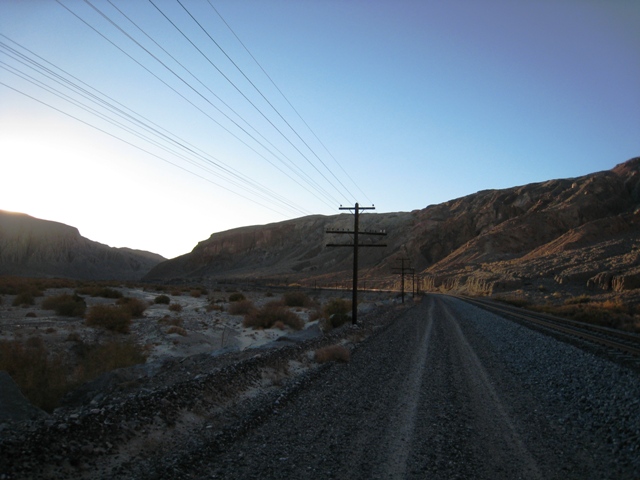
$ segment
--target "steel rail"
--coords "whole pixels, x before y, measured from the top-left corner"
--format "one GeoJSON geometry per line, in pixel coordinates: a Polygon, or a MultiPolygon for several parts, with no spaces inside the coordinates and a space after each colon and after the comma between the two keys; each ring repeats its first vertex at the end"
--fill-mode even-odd
{"type": "Polygon", "coordinates": [[[463,296],[455,296],[466,302],[503,316],[508,315],[527,323],[531,323],[575,337],[592,342],[636,356],[640,358],[640,335],[576,321],[534,312],[524,312],[514,307],[499,306],[492,302],[463,296]]]}

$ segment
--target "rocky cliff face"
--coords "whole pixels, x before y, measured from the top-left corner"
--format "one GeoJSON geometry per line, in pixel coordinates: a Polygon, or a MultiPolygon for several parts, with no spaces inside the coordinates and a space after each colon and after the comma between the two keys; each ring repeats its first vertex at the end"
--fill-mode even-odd
{"type": "Polygon", "coordinates": [[[160,255],[123,248],[114,248],[83,238],[77,229],[60,223],[37,219],[27,215],[0,211],[0,274],[10,275],[60,277],[97,280],[101,279],[138,280],[154,266],[166,259],[160,255]]]}
{"type": "MultiPolygon", "coordinates": [[[[375,240],[386,243],[387,248],[360,249],[360,277],[370,285],[389,286],[399,281],[391,269],[400,266],[400,258],[406,258],[419,275],[421,287],[425,289],[480,294],[487,294],[524,288],[553,289],[560,285],[586,289],[621,290],[640,288],[640,159],[635,158],[612,169],[577,178],[554,180],[501,190],[488,190],[409,213],[362,215],[361,229],[385,229],[389,235],[375,240]]],[[[247,227],[214,234],[196,246],[191,253],[158,265],[144,279],[157,281],[204,278],[283,278],[308,284],[350,278],[353,249],[325,247],[327,242],[352,242],[348,236],[325,234],[326,229],[352,229],[352,215],[331,216],[312,216],[264,226],[247,227]]]]}

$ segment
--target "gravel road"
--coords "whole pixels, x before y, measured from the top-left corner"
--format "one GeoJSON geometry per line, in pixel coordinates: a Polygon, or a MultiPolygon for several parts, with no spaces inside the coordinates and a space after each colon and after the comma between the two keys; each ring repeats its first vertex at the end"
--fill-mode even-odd
{"type": "Polygon", "coordinates": [[[318,478],[381,479],[404,478],[467,479],[640,478],[640,375],[628,369],[505,320],[453,298],[433,295],[409,310],[392,325],[357,349],[348,364],[335,364],[289,398],[274,406],[263,422],[223,449],[205,445],[164,474],[180,478],[318,478]]]}

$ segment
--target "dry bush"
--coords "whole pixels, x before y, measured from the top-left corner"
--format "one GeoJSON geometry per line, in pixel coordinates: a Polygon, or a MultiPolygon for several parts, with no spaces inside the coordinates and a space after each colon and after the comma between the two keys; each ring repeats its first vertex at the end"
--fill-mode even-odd
{"type": "Polygon", "coordinates": [[[16,295],[12,303],[12,306],[16,307],[30,305],[35,305],[35,299],[33,293],[30,291],[22,291],[16,295]]]}
{"type": "Polygon", "coordinates": [[[230,314],[235,315],[245,315],[250,313],[254,311],[255,307],[252,301],[244,299],[246,300],[235,301],[231,303],[228,310],[230,314]]]}
{"type": "Polygon", "coordinates": [[[58,404],[60,399],[69,389],[62,358],[63,357],[49,354],[41,338],[32,337],[25,342],[16,341],[0,341],[0,370],[6,371],[18,385],[21,391],[32,404],[50,413],[58,404]]]}
{"type": "Polygon", "coordinates": [[[240,292],[234,292],[229,295],[229,302],[237,302],[242,301],[246,299],[245,295],[240,292]]]}
{"type": "Polygon", "coordinates": [[[170,304],[171,299],[170,298],[168,295],[163,294],[156,297],[155,296],[154,303],[157,304],[170,304]]]}
{"type": "Polygon", "coordinates": [[[184,328],[177,326],[171,326],[167,331],[166,333],[169,334],[174,334],[172,333],[178,334],[182,336],[187,336],[187,332],[184,328]]]}
{"type": "Polygon", "coordinates": [[[98,297],[110,299],[115,299],[122,298],[123,294],[119,291],[115,289],[108,286],[102,285],[91,284],[87,285],[84,285],[76,289],[76,294],[83,295],[88,295],[94,297],[98,297]]]}
{"type": "Polygon", "coordinates": [[[57,315],[72,317],[82,317],[86,310],[86,303],[82,297],[74,293],[73,295],[65,294],[47,297],[42,302],[42,308],[46,310],[54,310],[57,315]]]}
{"type": "Polygon", "coordinates": [[[129,333],[131,322],[131,314],[129,310],[121,306],[105,305],[95,305],[89,309],[85,317],[86,321],[85,322],[87,326],[101,327],[114,332],[123,333],[129,333]]]}
{"type": "Polygon", "coordinates": [[[296,330],[301,330],[304,326],[304,321],[297,315],[279,302],[268,302],[265,306],[246,315],[243,321],[243,326],[257,328],[271,328],[276,322],[280,322],[296,330]]]}
{"type": "Polygon", "coordinates": [[[323,314],[321,310],[320,310],[316,308],[309,312],[308,320],[311,322],[323,318],[323,314]]]}
{"type": "Polygon", "coordinates": [[[74,384],[81,384],[91,380],[106,372],[121,368],[127,367],[146,362],[147,354],[144,348],[132,342],[126,341],[110,341],[103,344],[85,344],[80,340],[73,348],[78,357],[78,365],[75,367],[73,379],[74,384]]]}
{"type": "Polygon", "coordinates": [[[182,305],[177,303],[174,303],[169,305],[169,310],[173,312],[181,312],[183,309],[182,305]]]}
{"type": "Polygon", "coordinates": [[[147,309],[148,305],[145,301],[135,298],[128,297],[124,297],[117,300],[117,304],[128,310],[133,318],[142,318],[144,315],[144,311],[147,309]]]}
{"type": "Polygon", "coordinates": [[[341,345],[333,345],[321,348],[315,351],[315,360],[319,363],[323,363],[331,361],[335,361],[343,363],[346,363],[350,361],[350,353],[349,349],[341,345]]]}
{"type": "Polygon", "coordinates": [[[284,305],[291,307],[307,307],[311,306],[314,302],[303,292],[296,291],[292,292],[288,292],[283,295],[283,301],[284,305]]]}
{"type": "Polygon", "coordinates": [[[351,302],[341,298],[337,298],[329,301],[323,308],[323,312],[326,318],[328,318],[332,315],[339,314],[348,314],[351,310],[351,302]]]}

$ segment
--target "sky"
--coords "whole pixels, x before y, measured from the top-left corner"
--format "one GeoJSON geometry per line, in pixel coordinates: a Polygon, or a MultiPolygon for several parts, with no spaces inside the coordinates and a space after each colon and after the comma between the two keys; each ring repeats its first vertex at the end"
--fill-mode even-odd
{"type": "Polygon", "coordinates": [[[375,212],[411,211],[488,189],[498,189],[603,171],[640,154],[640,3],[636,0],[132,0],[0,0],[0,208],[77,227],[84,237],[112,246],[147,250],[172,258],[189,252],[210,234],[242,226],[266,224],[313,214],[335,215],[341,206],[375,206],[375,212]]]}

